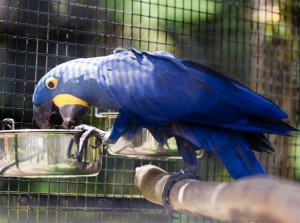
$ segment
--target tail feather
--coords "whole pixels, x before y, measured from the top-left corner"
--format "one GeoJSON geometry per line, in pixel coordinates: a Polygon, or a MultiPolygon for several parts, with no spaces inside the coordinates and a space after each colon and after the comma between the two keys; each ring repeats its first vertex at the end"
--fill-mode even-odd
{"type": "Polygon", "coordinates": [[[226,129],[210,127],[207,126],[205,127],[194,125],[190,125],[178,124],[171,127],[172,134],[180,136],[188,140],[200,149],[202,147],[209,151],[212,151],[221,161],[227,169],[231,176],[235,179],[247,176],[259,174],[265,174],[265,172],[256,158],[251,148],[258,144],[257,150],[262,150],[267,151],[271,150],[270,144],[266,142],[266,138],[259,134],[256,136],[259,138],[254,142],[250,142],[256,135],[249,133],[248,135],[244,135],[240,132],[226,129]],[[264,150],[264,146],[267,146],[264,150]]]}
{"type": "MultiPolygon", "coordinates": [[[[235,179],[252,175],[265,174],[265,172],[256,158],[250,147],[248,143],[243,137],[239,136],[229,136],[230,138],[228,144],[221,146],[217,146],[219,139],[214,139],[214,146],[210,147],[214,153],[221,161],[227,169],[231,176],[235,179]]],[[[227,135],[222,137],[228,137],[227,135]]]]}
{"type": "Polygon", "coordinates": [[[270,153],[274,152],[274,150],[270,143],[270,142],[266,136],[262,133],[249,132],[245,132],[241,134],[245,137],[251,149],[260,152],[265,152],[270,153]]]}
{"type": "Polygon", "coordinates": [[[243,121],[232,123],[224,124],[220,125],[220,127],[232,129],[237,130],[252,132],[261,132],[275,134],[287,136],[290,136],[288,132],[299,131],[299,130],[282,121],[278,121],[263,119],[256,117],[255,118],[247,120],[247,122],[243,121]]]}

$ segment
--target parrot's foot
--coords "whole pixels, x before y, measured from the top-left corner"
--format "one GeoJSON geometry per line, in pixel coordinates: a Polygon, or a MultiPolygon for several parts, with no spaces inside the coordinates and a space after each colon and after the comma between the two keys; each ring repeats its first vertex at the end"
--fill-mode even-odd
{"type": "Polygon", "coordinates": [[[107,142],[106,137],[109,134],[106,132],[91,126],[82,124],[74,128],[77,130],[83,130],[73,138],[76,138],[74,139],[78,144],[78,148],[74,155],[72,155],[74,159],[76,159],[79,161],[81,161],[83,156],[83,151],[87,148],[87,144],[90,137],[96,137],[96,141],[95,145],[89,145],[93,148],[98,148],[102,143],[106,143],[107,142]]]}
{"type": "Polygon", "coordinates": [[[166,212],[169,214],[171,213],[172,209],[172,208],[170,205],[169,198],[169,194],[172,187],[176,182],[186,179],[195,179],[200,180],[200,178],[198,174],[198,170],[197,166],[188,166],[188,165],[182,170],[180,170],[180,172],[172,174],[168,179],[164,187],[162,195],[162,202],[166,212]]]}

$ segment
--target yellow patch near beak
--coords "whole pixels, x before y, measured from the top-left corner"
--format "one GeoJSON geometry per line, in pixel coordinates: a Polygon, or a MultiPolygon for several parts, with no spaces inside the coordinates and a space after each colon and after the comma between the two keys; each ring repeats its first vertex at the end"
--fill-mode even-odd
{"type": "Polygon", "coordinates": [[[54,104],[58,107],[60,107],[64,105],[71,104],[75,104],[84,106],[89,107],[88,103],[85,101],[72,95],[68,94],[60,94],[56,96],[53,99],[54,104]]]}

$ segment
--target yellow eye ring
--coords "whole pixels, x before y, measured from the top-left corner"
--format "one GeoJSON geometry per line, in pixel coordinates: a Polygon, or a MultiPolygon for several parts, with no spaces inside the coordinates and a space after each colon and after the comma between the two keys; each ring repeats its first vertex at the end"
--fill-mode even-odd
{"type": "Polygon", "coordinates": [[[47,88],[51,90],[56,88],[58,83],[58,79],[57,79],[53,77],[49,77],[46,81],[46,83],[45,83],[47,88]]]}

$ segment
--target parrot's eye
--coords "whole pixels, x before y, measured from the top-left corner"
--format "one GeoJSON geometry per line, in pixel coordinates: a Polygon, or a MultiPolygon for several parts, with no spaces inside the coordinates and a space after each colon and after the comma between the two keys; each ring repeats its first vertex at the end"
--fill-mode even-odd
{"type": "Polygon", "coordinates": [[[52,89],[51,90],[56,88],[57,87],[58,79],[57,79],[53,77],[49,77],[46,81],[46,86],[48,89],[52,89]]]}

